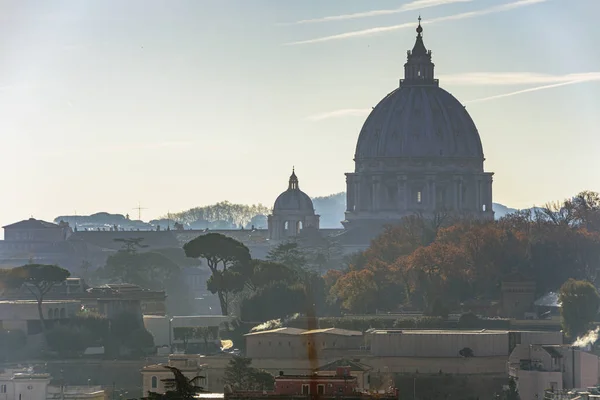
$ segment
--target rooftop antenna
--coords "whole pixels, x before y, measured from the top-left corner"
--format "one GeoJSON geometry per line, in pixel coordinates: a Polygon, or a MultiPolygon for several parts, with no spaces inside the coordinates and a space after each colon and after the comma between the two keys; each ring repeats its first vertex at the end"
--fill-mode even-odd
{"type": "Polygon", "coordinates": [[[148,208],[146,208],[141,206],[141,205],[138,201],[138,206],[133,208],[133,209],[138,211],[138,220],[141,220],[141,210],[144,210],[148,208]]]}

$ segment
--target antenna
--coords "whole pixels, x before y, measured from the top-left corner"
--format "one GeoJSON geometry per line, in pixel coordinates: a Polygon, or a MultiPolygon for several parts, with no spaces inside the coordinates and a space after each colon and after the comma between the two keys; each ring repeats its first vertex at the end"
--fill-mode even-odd
{"type": "Polygon", "coordinates": [[[138,220],[141,220],[141,210],[144,210],[148,208],[146,208],[141,206],[141,205],[138,201],[138,206],[133,208],[133,209],[138,211],[138,220]]]}

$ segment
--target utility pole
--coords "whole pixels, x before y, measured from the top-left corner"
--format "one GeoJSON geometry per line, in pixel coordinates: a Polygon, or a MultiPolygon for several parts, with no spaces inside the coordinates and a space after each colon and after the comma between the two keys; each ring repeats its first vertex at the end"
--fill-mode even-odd
{"type": "Polygon", "coordinates": [[[141,206],[141,205],[138,201],[138,206],[133,208],[133,209],[138,211],[138,220],[141,220],[141,210],[145,210],[146,208],[141,206]]]}

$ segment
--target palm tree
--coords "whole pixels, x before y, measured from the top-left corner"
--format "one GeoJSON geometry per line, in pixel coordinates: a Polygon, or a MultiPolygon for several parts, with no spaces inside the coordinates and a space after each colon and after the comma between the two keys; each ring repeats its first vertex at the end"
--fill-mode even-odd
{"type": "Polygon", "coordinates": [[[174,377],[162,380],[166,390],[165,394],[161,394],[151,391],[146,399],[151,400],[190,400],[194,398],[197,393],[209,393],[203,387],[195,385],[197,381],[206,377],[202,376],[196,376],[191,379],[188,378],[177,368],[169,366],[163,366],[168,369],[173,373],[174,377]]]}

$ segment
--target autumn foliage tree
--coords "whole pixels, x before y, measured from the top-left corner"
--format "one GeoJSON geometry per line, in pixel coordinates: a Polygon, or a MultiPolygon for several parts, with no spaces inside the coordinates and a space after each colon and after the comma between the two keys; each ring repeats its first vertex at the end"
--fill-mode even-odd
{"type": "Polygon", "coordinates": [[[330,290],[330,295],[349,312],[370,312],[377,309],[390,310],[409,304],[424,310],[432,310],[434,300],[448,308],[468,299],[494,300],[500,298],[500,289],[503,278],[516,271],[535,278],[538,294],[555,291],[570,278],[597,283],[600,266],[600,197],[598,193],[586,191],[562,202],[555,202],[536,209],[519,211],[495,221],[453,220],[446,218],[427,218],[417,215],[406,218],[399,224],[386,227],[364,252],[352,256],[345,271],[325,274],[325,281],[330,290]]]}

